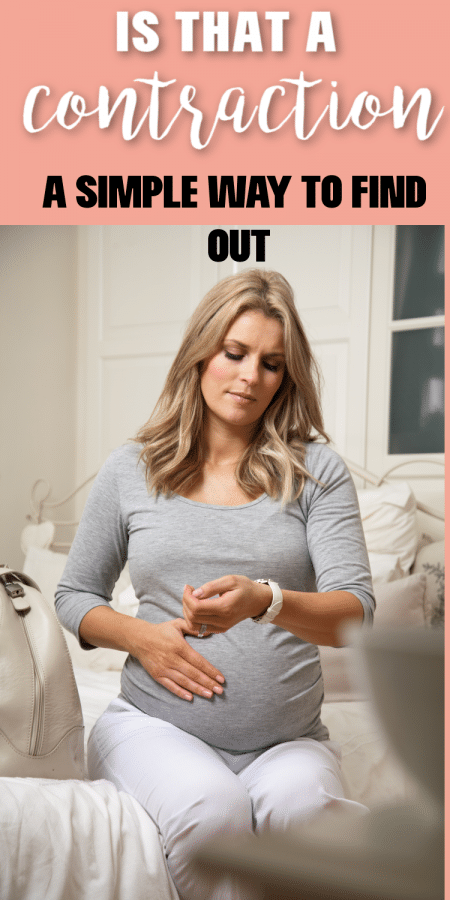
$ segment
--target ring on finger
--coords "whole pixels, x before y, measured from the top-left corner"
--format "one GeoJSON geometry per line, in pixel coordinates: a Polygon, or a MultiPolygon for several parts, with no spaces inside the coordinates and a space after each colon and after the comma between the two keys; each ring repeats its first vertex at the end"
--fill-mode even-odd
{"type": "Polygon", "coordinates": [[[206,624],[202,624],[199,631],[199,636],[202,637],[203,637],[206,632],[208,628],[208,625],[206,624]]]}

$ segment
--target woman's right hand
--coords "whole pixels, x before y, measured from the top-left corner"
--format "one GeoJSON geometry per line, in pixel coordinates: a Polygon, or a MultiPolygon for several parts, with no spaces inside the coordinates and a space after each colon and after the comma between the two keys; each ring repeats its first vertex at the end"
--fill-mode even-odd
{"type": "Polygon", "coordinates": [[[158,624],[151,624],[140,620],[141,627],[135,637],[135,646],[131,651],[152,678],[177,696],[188,701],[193,700],[193,694],[210,699],[215,694],[222,694],[225,679],[221,672],[185,641],[185,634],[197,635],[198,631],[192,631],[181,618],[158,624]]]}

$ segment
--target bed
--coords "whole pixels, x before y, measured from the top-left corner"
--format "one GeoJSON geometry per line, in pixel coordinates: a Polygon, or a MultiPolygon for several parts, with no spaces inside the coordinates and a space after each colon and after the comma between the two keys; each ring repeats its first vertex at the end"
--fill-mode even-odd
{"type": "MultiPolygon", "coordinates": [[[[5,900],[123,900],[176,900],[177,894],[166,865],[158,830],[136,801],[105,781],[62,781],[2,777],[0,781],[0,801],[3,856],[0,871],[0,897],[5,900]]],[[[442,627],[444,615],[444,541],[439,537],[443,515],[417,503],[408,480],[385,477],[378,479],[353,464],[348,464],[361,485],[361,477],[371,487],[358,490],[363,523],[371,561],[377,604],[376,627],[442,627]],[[426,521],[434,523],[426,533],[426,521]]],[[[324,679],[325,695],[322,716],[332,738],[341,744],[343,775],[348,795],[373,810],[386,804],[401,803],[421,794],[390,748],[379,726],[370,698],[370,687],[364,677],[364,662],[354,648],[320,648],[324,679]]],[[[72,523],[54,521],[56,510],[74,495],[54,504],[48,501],[49,489],[42,498],[42,485],[36,485],[32,494],[32,513],[21,537],[25,556],[24,571],[38,583],[45,596],[52,601],[56,585],[64,567],[69,540],[59,541],[57,533],[72,523]]],[[[66,633],[84,715],[86,741],[95,721],[119,691],[120,673],[126,654],[102,648],[83,652],[74,637],[66,633]]],[[[136,611],[136,600],[126,567],[115,587],[112,606],[130,615],[136,611]]]]}

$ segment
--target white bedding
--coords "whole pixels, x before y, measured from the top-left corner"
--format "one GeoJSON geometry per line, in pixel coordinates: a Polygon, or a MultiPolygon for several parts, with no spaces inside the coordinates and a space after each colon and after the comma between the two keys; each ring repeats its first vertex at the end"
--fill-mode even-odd
{"type": "MultiPolygon", "coordinates": [[[[0,778],[0,814],[2,857],[0,872],[0,900],[142,900],[177,900],[178,896],[168,873],[157,829],[138,803],[106,781],[59,781],[40,779],[0,778]]],[[[386,747],[367,701],[349,701],[323,704],[323,719],[333,738],[341,742],[344,779],[351,797],[371,806],[402,799],[410,794],[411,788],[407,778],[386,747]]],[[[76,667],[75,672],[84,713],[86,741],[94,722],[120,690],[120,673],[116,671],[97,672],[76,667]]]]}
{"type": "Polygon", "coordinates": [[[95,722],[105,710],[110,702],[119,695],[121,672],[109,670],[99,672],[84,668],[74,667],[74,672],[77,683],[82,706],[85,729],[85,744],[86,746],[89,734],[95,722]]]}
{"type": "Polygon", "coordinates": [[[0,870],[0,897],[4,900],[174,900],[178,896],[167,872],[157,830],[139,804],[129,795],[117,791],[113,785],[105,781],[92,782],[2,778],[0,782],[2,835],[2,860],[0,870]]]}
{"type": "MultiPolygon", "coordinates": [[[[178,896],[167,869],[158,831],[148,816],[135,800],[106,781],[60,781],[45,779],[0,778],[0,825],[2,856],[0,871],[0,900],[177,900],[178,896]]],[[[83,708],[86,740],[95,721],[120,690],[120,673],[115,671],[93,672],[86,669],[76,669],[75,673],[83,708]]]]}

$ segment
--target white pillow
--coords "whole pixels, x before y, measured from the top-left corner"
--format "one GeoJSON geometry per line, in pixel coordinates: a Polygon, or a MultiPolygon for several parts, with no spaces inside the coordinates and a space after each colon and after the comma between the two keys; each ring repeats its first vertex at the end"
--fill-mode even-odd
{"type": "Polygon", "coordinates": [[[53,607],[56,588],[61,577],[67,560],[67,555],[55,552],[39,546],[30,546],[27,550],[23,569],[24,573],[34,580],[49,603],[53,607]]]}
{"type": "Polygon", "coordinates": [[[433,626],[444,627],[445,597],[445,540],[429,543],[419,550],[413,568],[414,573],[424,573],[427,580],[427,585],[425,593],[424,610],[426,623],[433,626]]]}
{"type": "Polygon", "coordinates": [[[24,527],[21,536],[21,547],[22,551],[25,555],[30,547],[34,547],[49,548],[54,538],[55,530],[55,526],[53,522],[47,520],[36,524],[30,524],[24,527]]]}
{"type": "MultiPolygon", "coordinates": [[[[51,606],[53,607],[55,594],[58,583],[63,573],[67,559],[67,555],[31,545],[27,552],[23,569],[25,573],[35,581],[51,606]]],[[[115,670],[120,672],[128,655],[125,652],[106,648],[97,648],[88,651],[81,648],[76,637],[64,628],[64,634],[72,660],[73,665],[82,668],[98,671],[115,670]]],[[[123,606],[118,597],[127,592],[131,583],[127,565],[120,576],[113,591],[112,600],[112,607],[129,615],[134,615],[137,609],[137,601],[132,607],[129,596],[127,605],[123,606]]]]}
{"type": "Polygon", "coordinates": [[[369,560],[374,588],[377,585],[390,582],[402,578],[403,574],[400,558],[398,555],[386,553],[374,553],[368,552],[369,560]]]}
{"type": "Polygon", "coordinates": [[[398,481],[384,484],[375,489],[358,491],[358,497],[361,513],[363,527],[368,551],[372,553],[397,555],[403,574],[408,574],[414,561],[419,537],[416,513],[416,505],[413,493],[407,482],[398,481]]]}

